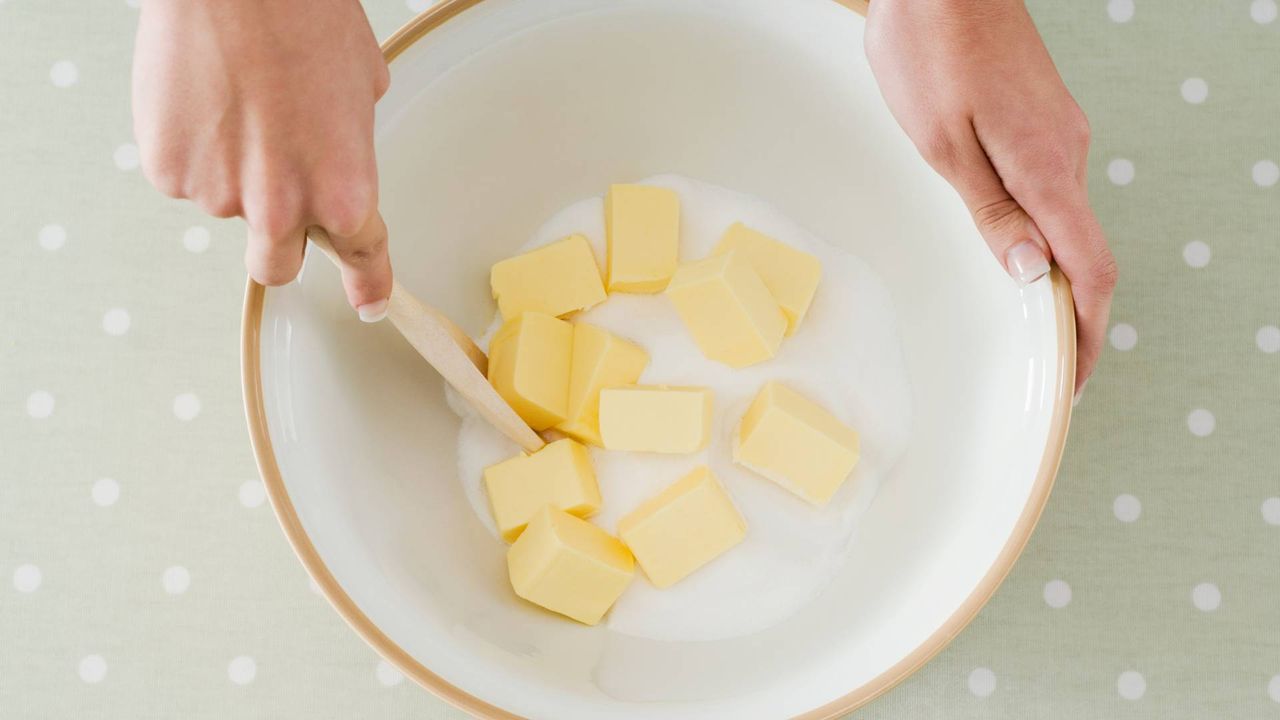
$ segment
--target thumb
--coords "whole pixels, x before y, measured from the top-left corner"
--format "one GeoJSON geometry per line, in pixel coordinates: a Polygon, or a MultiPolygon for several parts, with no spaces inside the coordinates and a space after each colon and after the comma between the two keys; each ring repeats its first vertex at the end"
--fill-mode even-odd
{"type": "Polygon", "coordinates": [[[956,188],[969,210],[979,231],[993,254],[1019,286],[1026,286],[1049,272],[1052,254],[1042,234],[1024,208],[1010,195],[970,125],[963,134],[932,142],[922,148],[922,153],[928,162],[956,188]]]}
{"type": "Polygon", "coordinates": [[[1008,273],[1020,287],[1024,287],[1046,275],[1050,269],[1049,261],[1050,253],[1047,244],[1035,223],[1020,204],[1006,193],[1004,197],[970,209],[976,224],[996,259],[1003,263],[1008,273]]]}

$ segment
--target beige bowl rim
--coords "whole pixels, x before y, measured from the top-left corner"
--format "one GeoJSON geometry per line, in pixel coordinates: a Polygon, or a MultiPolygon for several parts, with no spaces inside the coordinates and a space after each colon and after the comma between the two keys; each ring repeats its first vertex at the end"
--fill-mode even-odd
{"type": "MultiPolygon", "coordinates": [[[[457,707],[483,720],[525,720],[454,686],[413,658],[358,608],[323,561],[301,523],[278,466],[270,438],[262,390],[261,357],[261,328],[266,288],[250,279],[247,284],[242,316],[241,363],[243,398],[252,446],[269,501],[290,545],[325,597],[348,624],[382,656],[424,688],[457,707]]],[[[903,659],[865,684],[832,701],[797,716],[792,720],[830,720],[856,709],[889,690],[927,663],[967,626],[995,592],[1023,550],[1047,502],[1059,466],[1069,426],[1076,355],[1075,319],[1070,284],[1055,266],[1051,278],[1058,332],[1053,413],[1046,445],[1030,495],[1007,541],[978,585],[941,626],[903,659]]],[[[439,25],[484,0],[442,0],[407,23],[382,44],[382,51],[388,63],[439,25]]],[[[832,0],[865,15],[867,5],[863,0],[832,0]]]]}

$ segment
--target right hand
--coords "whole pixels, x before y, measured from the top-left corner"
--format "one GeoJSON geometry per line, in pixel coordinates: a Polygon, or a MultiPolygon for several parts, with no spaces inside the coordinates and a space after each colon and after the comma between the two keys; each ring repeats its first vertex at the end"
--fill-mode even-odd
{"type": "Polygon", "coordinates": [[[134,127],[146,176],[165,195],[190,199],[216,217],[243,216],[250,228],[245,262],[251,278],[264,285],[282,285],[294,279],[302,266],[306,227],[317,224],[328,230],[342,262],[342,276],[348,300],[366,322],[382,319],[392,284],[386,228],[377,210],[377,180],[373,141],[374,105],[389,86],[389,71],[358,0],[147,0],[142,8],[133,67],[134,127]]]}
{"type": "Polygon", "coordinates": [[[1021,286],[1047,273],[1054,259],[1071,283],[1076,316],[1077,341],[1076,390],[1078,398],[1104,347],[1117,268],[1100,225],[1090,205],[1086,183],[1089,140],[1088,122],[1060,77],[1022,0],[872,0],[867,22],[866,51],[872,69],[891,111],[926,159],[963,197],[994,256],[1021,286]]]}

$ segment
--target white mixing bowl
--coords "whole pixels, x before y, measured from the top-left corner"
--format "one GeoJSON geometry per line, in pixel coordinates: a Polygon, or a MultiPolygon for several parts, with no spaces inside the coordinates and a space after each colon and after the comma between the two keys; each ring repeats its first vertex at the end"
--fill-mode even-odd
{"type": "Polygon", "coordinates": [[[491,320],[487,268],[519,246],[553,212],[614,182],[674,172],[763,198],[820,237],[842,245],[871,264],[892,291],[914,403],[911,443],[864,518],[842,572],[819,598],[789,620],[756,635],[723,641],[659,642],[577,625],[523,605],[506,586],[503,550],[475,516],[456,476],[457,417],[446,407],[441,380],[388,326],[365,326],[345,304],[336,273],[321,257],[310,258],[298,283],[268,291],[250,282],[245,303],[243,346],[245,403],[261,474],[287,537],[325,594],[352,627],[411,678],[479,717],[575,719],[830,718],[864,703],[914,671],[956,635],[992,594],[1023,547],[1047,499],[1066,436],[1075,356],[1073,316],[1068,285],[1058,273],[1019,292],[990,255],[954,192],[923,163],[887,111],[862,54],[863,17],[832,0],[443,0],[387,42],[393,85],[377,110],[382,209],[390,226],[397,279],[477,334],[491,320]]]}

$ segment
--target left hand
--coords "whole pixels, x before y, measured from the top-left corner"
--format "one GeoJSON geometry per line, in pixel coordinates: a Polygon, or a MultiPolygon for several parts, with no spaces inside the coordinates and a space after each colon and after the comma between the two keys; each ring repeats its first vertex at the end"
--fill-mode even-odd
{"type": "Polygon", "coordinates": [[[1072,284],[1077,322],[1077,397],[1094,368],[1104,344],[1117,267],[1088,199],[1086,177],[1089,131],[1087,119],[1063,83],[1021,0],[873,0],[870,4],[865,43],[867,56],[890,110],[928,162],[958,190],[995,257],[1021,286],[1048,273],[1050,259],[1055,260],[1072,284]]]}

